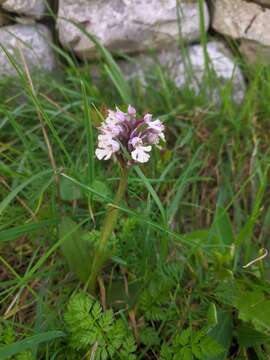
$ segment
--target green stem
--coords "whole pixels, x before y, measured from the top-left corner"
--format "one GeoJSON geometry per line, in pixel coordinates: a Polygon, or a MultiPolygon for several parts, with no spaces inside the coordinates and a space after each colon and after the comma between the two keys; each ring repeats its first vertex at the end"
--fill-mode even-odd
{"type": "Polygon", "coordinates": [[[91,293],[94,293],[95,291],[97,277],[107,259],[110,257],[107,250],[107,244],[110,237],[115,227],[117,220],[119,210],[117,207],[119,206],[124,195],[127,187],[128,171],[127,167],[123,167],[122,170],[117,192],[114,200],[113,207],[111,204],[107,210],[101,232],[99,244],[94,256],[89,282],[89,288],[91,293]]]}

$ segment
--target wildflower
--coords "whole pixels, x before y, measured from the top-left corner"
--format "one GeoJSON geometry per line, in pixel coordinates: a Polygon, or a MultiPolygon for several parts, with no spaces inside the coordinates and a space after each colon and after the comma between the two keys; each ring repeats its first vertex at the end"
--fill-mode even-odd
{"type": "Polygon", "coordinates": [[[141,118],[137,118],[136,109],[129,105],[126,114],[117,108],[116,111],[110,110],[109,109],[107,117],[99,128],[98,145],[95,153],[99,160],[107,160],[111,158],[113,154],[125,157],[125,154],[129,154],[132,159],[132,162],[143,163],[148,162],[153,145],[158,146],[161,141],[165,141],[164,130],[164,126],[159,119],[152,120],[152,114],[147,114],[141,118]]]}
{"type": "Polygon", "coordinates": [[[151,151],[152,147],[148,145],[149,146],[143,146],[143,143],[141,138],[139,137],[134,137],[130,142],[132,146],[134,149],[131,153],[132,158],[136,161],[142,163],[144,163],[148,161],[150,157],[150,154],[147,154],[151,151]]]}
{"type": "Polygon", "coordinates": [[[112,155],[114,153],[118,151],[120,147],[119,143],[113,139],[110,135],[101,135],[97,138],[99,138],[99,148],[96,149],[96,155],[99,160],[103,159],[108,160],[112,155]]]}

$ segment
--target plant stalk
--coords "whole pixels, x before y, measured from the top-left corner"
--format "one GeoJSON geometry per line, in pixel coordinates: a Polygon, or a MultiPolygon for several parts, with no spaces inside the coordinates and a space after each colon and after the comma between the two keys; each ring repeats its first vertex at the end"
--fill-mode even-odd
{"type": "Polygon", "coordinates": [[[116,225],[119,209],[117,208],[120,204],[123,197],[126,191],[127,186],[128,174],[128,168],[124,165],[121,169],[121,174],[117,192],[114,201],[114,203],[109,206],[107,210],[101,231],[100,240],[98,247],[95,253],[92,265],[89,282],[89,289],[91,293],[95,293],[96,284],[97,278],[104,264],[109,257],[107,246],[111,235],[116,225]]]}

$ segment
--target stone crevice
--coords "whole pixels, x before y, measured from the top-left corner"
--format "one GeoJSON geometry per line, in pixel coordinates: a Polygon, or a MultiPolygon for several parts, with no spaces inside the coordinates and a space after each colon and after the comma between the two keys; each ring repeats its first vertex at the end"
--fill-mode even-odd
{"type": "Polygon", "coordinates": [[[258,16],[258,14],[255,14],[246,28],[244,32],[246,35],[251,28],[253,24],[258,16]]]}

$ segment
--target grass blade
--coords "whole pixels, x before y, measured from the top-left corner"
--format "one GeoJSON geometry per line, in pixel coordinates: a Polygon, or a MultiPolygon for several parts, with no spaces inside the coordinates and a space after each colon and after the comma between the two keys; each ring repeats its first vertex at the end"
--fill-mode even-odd
{"type": "Polygon", "coordinates": [[[53,172],[50,168],[49,170],[42,171],[35,175],[31,177],[21,184],[14,189],[8,195],[0,204],[0,217],[6,208],[10,203],[24,188],[37,179],[45,176],[52,173],[53,172]]]}
{"type": "Polygon", "coordinates": [[[137,166],[134,168],[139,177],[141,178],[144,184],[151,195],[159,210],[161,214],[164,224],[168,223],[167,222],[167,219],[165,210],[157,194],[149,181],[143,173],[141,169],[137,166]]]}
{"type": "Polygon", "coordinates": [[[87,95],[85,84],[82,82],[81,84],[83,100],[84,117],[86,133],[87,142],[87,146],[88,168],[88,180],[89,186],[92,186],[94,179],[95,170],[94,151],[93,129],[89,105],[87,95]]]}
{"type": "Polygon", "coordinates": [[[40,229],[45,228],[51,225],[55,225],[59,223],[60,222],[60,218],[58,219],[52,219],[40,221],[35,223],[27,224],[11,228],[11,229],[4,230],[0,231],[0,242],[4,242],[16,239],[22,235],[30,233],[40,229]]]}
{"type": "Polygon", "coordinates": [[[65,335],[65,333],[61,331],[49,331],[43,333],[32,336],[25,339],[6,346],[0,347],[0,359],[2,360],[10,358],[10,357],[20,353],[31,348],[32,347],[44,342],[46,343],[58,338],[66,336],[65,335]]]}
{"type": "Polygon", "coordinates": [[[108,50],[98,41],[96,37],[88,32],[79,24],[69,19],[64,18],[60,18],[61,20],[68,21],[80,30],[90,41],[94,43],[98,51],[104,60],[106,65],[105,66],[105,70],[112,80],[125,104],[131,104],[132,102],[131,89],[121,70],[117,64],[108,50]]]}

